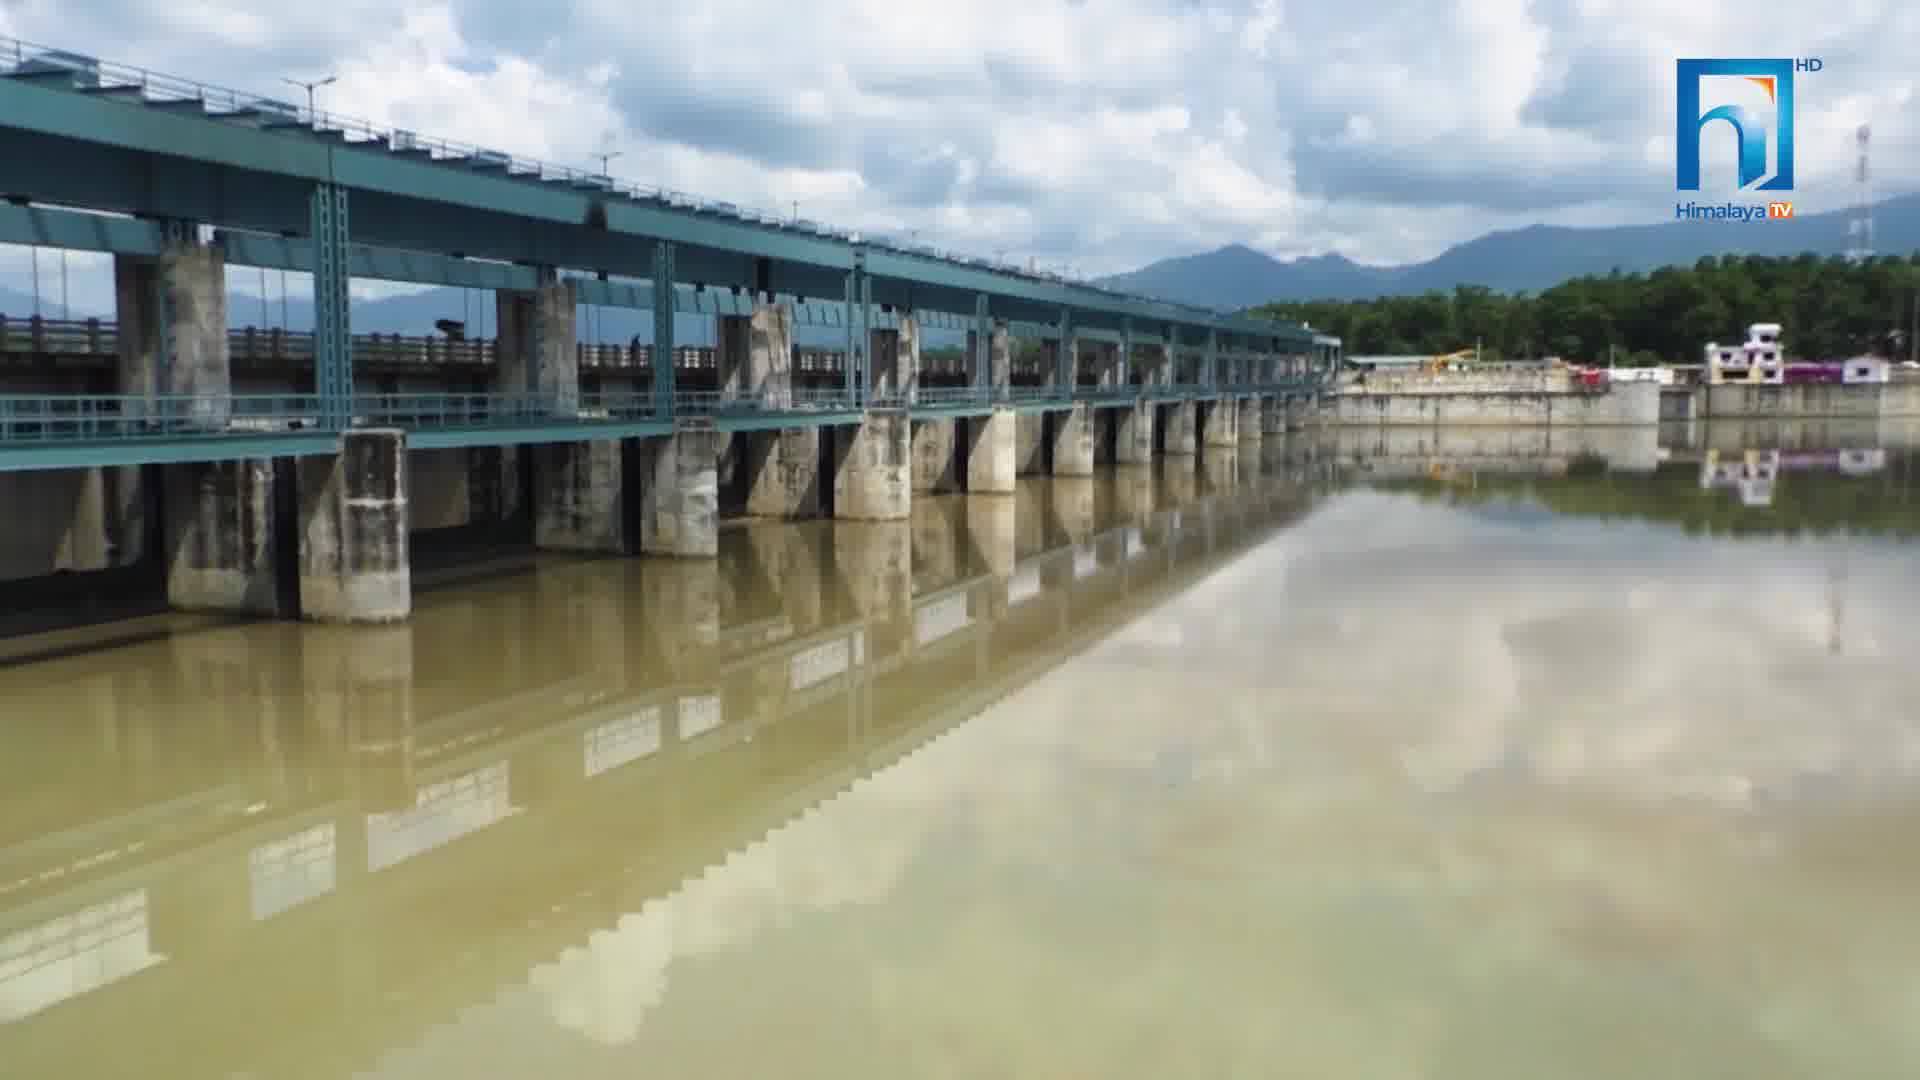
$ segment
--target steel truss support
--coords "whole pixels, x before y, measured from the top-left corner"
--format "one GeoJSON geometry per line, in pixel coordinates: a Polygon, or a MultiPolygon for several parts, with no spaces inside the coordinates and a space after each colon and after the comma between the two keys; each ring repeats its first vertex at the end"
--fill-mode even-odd
{"type": "Polygon", "coordinates": [[[975,296],[974,327],[974,350],[972,380],[973,386],[977,391],[991,386],[992,344],[992,334],[993,328],[990,316],[989,297],[981,292],[975,296]]]}
{"type": "Polygon", "coordinates": [[[1078,371],[1078,342],[1074,336],[1070,309],[1062,308],[1056,325],[1055,386],[1071,394],[1077,385],[1078,371]]]}
{"type": "Polygon", "coordinates": [[[651,284],[653,297],[652,386],[655,412],[662,419],[674,416],[675,342],[675,246],[671,243],[659,240],[654,246],[651,284]]]}
{"type": "Polygon", "coordinates": [[[844,364],[844,388],[850,400],[860,393],[871,394],[871,368],[870,347],[872,323],[872,282],[866,271],[866,253],[864,248],[856,248],[854,254],[854,268],[847,274],[845,287],[847,342],[844,364]]]}
{"type": "Polygon", "coordinates": [[[313,274],[315,379],[323,426],[330,430],[343,430],[351,424],[354,387],[351,350],[348,190],[333,183],[316,183],[310,197],[310,227],[315,259],[313,274]]]}

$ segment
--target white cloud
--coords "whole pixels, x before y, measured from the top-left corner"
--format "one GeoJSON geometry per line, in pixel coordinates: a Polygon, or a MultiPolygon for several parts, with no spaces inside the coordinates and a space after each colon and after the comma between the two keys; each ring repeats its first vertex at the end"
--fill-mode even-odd
{"type": "MultiPolygon", "coordinates": [[[[619,152],[615,172],[703,194],[873,229],[919,230],[923,242],[1105,272],[1237,240],[1284,254],[1338,251],[1367,262],[1419,259],[1481,232],[1540,220],[1585,224],[1655,220],[1670,195],[1672,60],[1679,55],[1767,54],[1782,49],[1778,27],[1806,24],[1800,4],[1706,0],[1677,9],[1656,0],[1466,0],[1364,4],[1243,0],[1197,5],[1124,0],[1099,5],[1000,0],[950,6],[831,0],[798,9],[766,0],[725,0],[646,13],[606,0],[542,7],[504,2],[357,1],[292,7],[228,0],[156,7],[104,4],[79,12],[57,0],[23,0],[0,11],[0,28],[32,39],[285,96],[281,76],[339,75],[321,99],[326,106],[437,135],[584,165],[601,149],[619,152]]],[[[1799,201],[1811,212],[1845,204],[1853,127],[1875,120],[1877,173],[1897,178],[1920,164],[1920,146],[1901,111],[1914,92],[1903,55],[1920,37],[1920,12],[1889,0],[1830,3],[1799,48],[1828,61],[1800,90],[1799,201]]]]}

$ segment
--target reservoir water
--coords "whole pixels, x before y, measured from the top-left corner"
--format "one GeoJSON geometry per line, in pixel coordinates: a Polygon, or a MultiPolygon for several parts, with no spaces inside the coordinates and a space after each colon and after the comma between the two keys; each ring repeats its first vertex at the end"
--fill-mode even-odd
{"type": "Polygon", "coordinates": [[[1920,456],[1886,432],[1775,425],[1558,446],[1534,434],[1475,435],[1455,445],[1323,435],[1086,479],[1023,479],[1016,495],[917,497],[911,522],[730,525],[717,563],[517,556],[423,588],[408,626],[357,630],[164,616],[0,642],[0,1076],[74,1078],[863,1077],[1885,1078],[1920,1076],[1920,849],[1920,456]]]}

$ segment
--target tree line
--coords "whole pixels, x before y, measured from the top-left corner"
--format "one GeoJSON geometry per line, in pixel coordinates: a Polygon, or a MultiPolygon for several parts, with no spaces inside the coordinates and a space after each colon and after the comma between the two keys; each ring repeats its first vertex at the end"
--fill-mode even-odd
{"type": "Polygon", "coordinates": [[[1793,357],[1836,359],[1869,352],[1909,359],[1920,315],[1920,254],[1853,261],[1837,257],[1708,256],[1692,266],[1574,278],[1536,294],[1503,294],[1481,286],[1461,285],[1452,291],[1351,301],[1278,302],[1257,308],[1254,313],[1312,324],[1315,329],[1342,337],[1347,355],[1410,354],[1434,355],[1479,346],[1489,359],[1529,359],[1552,355],[1576,362],[1640,365],[1699,362],[1706,342],[1743,342],[1747,324],[1780,322],[1786,351],[1793,357]]]}

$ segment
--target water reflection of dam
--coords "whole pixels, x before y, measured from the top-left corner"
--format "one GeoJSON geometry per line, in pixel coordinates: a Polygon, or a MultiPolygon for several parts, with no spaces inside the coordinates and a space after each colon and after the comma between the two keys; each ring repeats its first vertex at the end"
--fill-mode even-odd
{"type": "Polygon", "coordinates": [[[470,1005],[475,989],[512,983],[654,899],[675,894],[754,841],[905,755],[1308,510],[1311,501],[1258,454],[1218,460],[1198,478],[1148,472],[1029,485],[1013,498],[922,500],[910,522],[745,529],[725,541],[721,563],[569,562],[432,596],[405,627],[340,633],[283,623],[202,631],[126,649],[109,665],[78,657],[0,673],[0,691],[17,707],[0,828],[0,1057],[21,1075],[201,1072],[281,1077],[348,1073],[470,1005]],[[257,1019],[303,1015],[313,1022],[293,1028],[257,1019]],[[191,1011],[159,1007],[187,996],[201,1004],[191,1011]],[[93,753],[74,755],[75,730],[93,753]],[[139,1027],[167,1015],[165,1032],[139,1027]]]}

